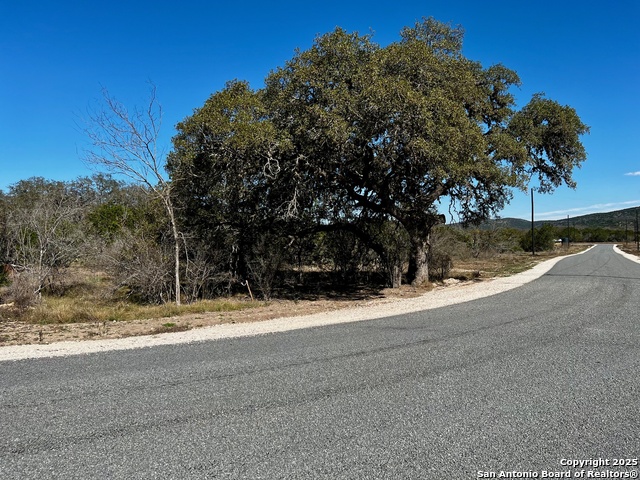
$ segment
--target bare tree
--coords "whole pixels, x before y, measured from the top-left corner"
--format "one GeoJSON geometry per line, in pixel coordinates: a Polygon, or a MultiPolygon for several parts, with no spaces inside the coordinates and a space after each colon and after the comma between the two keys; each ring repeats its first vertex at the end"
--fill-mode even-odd
{"type": "Polygon", "coordinates": [[[52,287],[59,274],[81,256],[82,247],[85,241],[81,227],[85,209],[85,200],[73,192],[73,185],[61,182],[47,181],[41,178],[34,178],[21,181],[11,187],[9,197],[10,203],[7,214],[7,255],[20,274],[20,281],[12,286],[16,289],[22,289],[26,300],[37,301],[46,285],[52,287]]]}
{"type": "Polygon", "coordinates": [[[135,108],[131,112],[123,104],[110,95],[106,89],[102,89],[102,103],[99,109],[90,111],[83,130],[90,140],[91,148],[85,151],[84,158],[87,163],[104,167],[111,172],[123,175],[135,182],[144,185],[154,195],[161,200],[169,219],[174,242],[175,303],[179,306],[181,302],[180,275],[180,233],[177,225],[171,189],[172,185],[163,175],[165,168],[165,151],[159,146],[159,138],[162,116],[162,108],[157,100],[155,85],[151,84],[149,99],[145,109],[135,108]]]}

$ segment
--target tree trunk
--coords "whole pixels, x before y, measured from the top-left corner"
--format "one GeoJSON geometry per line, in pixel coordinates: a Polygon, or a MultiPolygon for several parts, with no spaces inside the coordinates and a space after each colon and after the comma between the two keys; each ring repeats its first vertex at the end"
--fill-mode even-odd
{"type": "Polygon", "coordinates": [[[174,237],[175,246],[174,244],[174,250],[175,258],[174,256],[175,272],[175,283],[176,287],[175,296],[175,301],[177,306],[181,306],[181,292],[180,269],[180,262],[179,255],[180,257],[179,239],[176,234],[174,237]]]}
{"type": "Polygon", "coordinates": [[[429,278],[428,262],[429,244],[429,235],[424,236],[413,233],[410,236],[411,247],[410,252],[408,275],[408,280],[412,286],[420,286],[428,282],[429,278]]]}
{"type": "Polygon", "coordinates": [[[180,239],[172,204],[169,200],[165,200],[165,205],[170,218],[170,222],[172,230],[174,243],[174,258],[175,280],[175,302],[177,306],[181,306],[181,292],[180,269],[180,239]]]}
{"type": "Polygon", "coordinates": [[[402,265],[397,263],[392,263],[389,268],[389,272],[390,280],[392,288],[400,288],[402,283],[402,265]]]}

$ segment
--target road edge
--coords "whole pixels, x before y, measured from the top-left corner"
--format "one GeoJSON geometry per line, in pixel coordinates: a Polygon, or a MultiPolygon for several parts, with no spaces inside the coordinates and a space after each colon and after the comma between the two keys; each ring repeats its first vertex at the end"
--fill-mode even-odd
{"type": "Polygon", "coordinates": [[[613,248],[615,252],[632,261],[638,263],[640,263],[640,258],[634,255],[625,252],[618,248],[618,245],[614,245],[613,248]]]}
{"type": "Polygon", "coordinates": [[[78,341],[67,341],[41,345],[16,345],[0,347],[0,362],[66,356],[135,349],[166,345],[186,344],[230,338],[237,338],[345,323],[377,319],[429,310],[466,302],[495,295],[524,285],[542,276],[563,259],[588,252],[593,246],[579,253],[553,258],[540,263],[528,270],[508,277],[499,277],[483,282],[436,289],[415,298],[391,300],[385,303],[379,303],[295,317],[285,317],[253,323],[229,324],[217,325],[179,332],[113,339],[78,341]]]}

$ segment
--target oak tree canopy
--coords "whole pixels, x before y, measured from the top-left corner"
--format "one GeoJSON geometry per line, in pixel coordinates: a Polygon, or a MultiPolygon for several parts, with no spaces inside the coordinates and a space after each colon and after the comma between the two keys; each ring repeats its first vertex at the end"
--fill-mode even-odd
{"type": "Polygon", "coordinates": [[[390,252],[379,232],[388,224],[397,225],[409,241],[409,281],[419,285],[428,279],[429,239],[432,228],[443,220],[438,208],[455,212],[463,223],[484,220],[502,209],[511,197],[513,188],[526,189],[532,180],[546,193],[563,184],[575,187],[571,172],[587,158],[580,137],[589,131],[572,108],[538,94],[518,110],[512,90],[521,84],[517,73],[500,64],[487,67],[462,55],[463,30],[430,18],[403,29],[397,41],[382,47],[371,36],[338,29],[316,38],[311,48],[299,52],[267,76],[264,87],[254,91],[246,82],[234,81],[213,95],[178,126],[168,164],[185,218],[198,225],[201,232],[232,232],[240,238],[254,229],[287,231],[292,237],[314,229],[346,228],[365,238],[382,258],[390,252]]]}

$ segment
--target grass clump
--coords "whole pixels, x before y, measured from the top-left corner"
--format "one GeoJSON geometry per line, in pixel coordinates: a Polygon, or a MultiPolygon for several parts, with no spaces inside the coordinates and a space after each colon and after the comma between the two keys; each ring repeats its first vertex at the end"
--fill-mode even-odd
{"type": "Polygon", "coordinates": [[[87,322],[128,321],[145,319],[174,317],[183,315],[213,312],[225,312],[241,310],[258,306],[260,302],[250,302],[226,299],[222,300],[206,300],[179,306],[174,304],[154,305],[142,305],[123,301],[113,302],[88,298],[52,297],[44,297],[41,303],[19,313],[19,318],[23,321],[36,324],[61,324],[87,322]]]}

